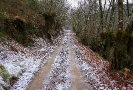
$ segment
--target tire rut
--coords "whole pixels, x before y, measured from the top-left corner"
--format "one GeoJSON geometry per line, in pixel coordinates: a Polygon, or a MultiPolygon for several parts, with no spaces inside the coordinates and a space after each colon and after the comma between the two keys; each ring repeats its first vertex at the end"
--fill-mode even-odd
{"type": "Polygon", "coordinates": [[[45,64],[36,74],[34,78],[32,80],[27,87],[27,89],[25,90],[40,90],[40,89],[45,78],[50,71],[51,70],[51,66],[53,63],[55,58],[59,52],[62,45],[62,42],[61,42],[54,52],[45,64]]]}
{"type": "Polygon", "coordinates": [[[92,87],[85,85],[87,84],[83,81],[85,80],[80,70],[77,66],[77,62],[76,62],[74,53],[70,42],[70,40],[69,38],[68,44],[70,51],[71,65],[71,84],[72,82],[71,90],[93,90],[92,87]]]}

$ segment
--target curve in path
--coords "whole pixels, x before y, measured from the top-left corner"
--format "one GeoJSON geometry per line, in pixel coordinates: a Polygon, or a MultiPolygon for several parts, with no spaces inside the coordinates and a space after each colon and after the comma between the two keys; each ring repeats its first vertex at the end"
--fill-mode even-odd
{"type": "Polygon", "coordinates": [[[55,58],[59,52],[62,45],[62,41],[57,48],[51,56],[46,63],[38,72],[29,84],[26,90],[40,90],[40,88],[44,80],[44,79],[50,71],[51,67],[51,66],[53,63],[55,58]]]}

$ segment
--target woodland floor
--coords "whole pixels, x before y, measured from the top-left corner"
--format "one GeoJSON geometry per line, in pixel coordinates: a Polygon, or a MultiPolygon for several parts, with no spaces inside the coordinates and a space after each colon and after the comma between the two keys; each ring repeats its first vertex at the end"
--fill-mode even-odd
{"type": "Polygon", "coordinates": [[[51,57],[48,61],[44,66],[43,68],[39,70],[39,73],[37,73],[33,80],[30,83],[27,89],[28,90],[98,90],[113,90],[111,89],[117,90],[122,89],[124,90],[129,89],[129,90],[133,87],[129,85],[125,86],[117,86],[117,81],[114,80],[107,74],[106,65],[108,65],[108,62],[106,62],[100,57],[92,51],[87,49],[76,41],[74,34],[72,31],[68,30],[69,31],[65,31],[64,37],[62,41],[58,47],[54,52],[51,57]],[[92,56],[87,56],[90,55],[92,56]]]}
{"type": "Polygon", "coordinates": [[[89,90],[94,90],[91,85],[86,85],[88,84],[84,82],[85,78],[84,78],[82,73],[77,65],[78,63],[75,58],[74,52],[73,51],[72,46],[70,42],[70,38],[69,37],[70,33],[64,33],[66,34],[63,41],[62,41],[58,47],[54,52],[51,57],[48,61],[44,66],[45,67],[41,68],[34,78],[32,80],[27,88],[27,90],[52,90],[50,89],[57,90],[89,90]],[[63,74],[67,74],[68,75],[63,75],[63,74]],[[67,83],[65,86],[65,82],[67,83]],[[63,64],[65,65],[60,65],[63,64]],[[44,83],[43,85],[41,84],[44,83]],[[66,79],[68,80],[65,80],[66,79]]]}
{"type": "MultiPolygon", "coordinates": [[[[21,74],[17,82],[12,86],[11,90],[133,90],[133,85],[127,83],[123,81],[120,77],[114,75],[114,76],[110,76],[110,72],[108,69],[109,63],[102,58],[97,54],[92,51],[93,50],[88,49],[77,41],[75,38],[75,33],[74,33],[70,30],[64,30],[64,35],[59,37],[56,41],[55,45],[51,46],[54,48],[44,49],[37,52],[38,60],[32,60],[37,62],[39,63],[32,63],[27,65],[27,69],[29,68],[30,70],[25,70],[25,72],[21,74]],[[28,66],[29,65],[33,66],[31,65],[34,64],[35,68],[28,66]],[[114,79],[114,77],[115,76],[119,79],[114,79]],[[41,59],[38,57],[42,57],[44,59],[41,59]],[[33,69],[36,68],[38,69],[33,69]],[[28,76],[31,75],[30,77],[28,76]]],[[[7,66],[4,64],[3,64],[3,65],[7,66]]]]}

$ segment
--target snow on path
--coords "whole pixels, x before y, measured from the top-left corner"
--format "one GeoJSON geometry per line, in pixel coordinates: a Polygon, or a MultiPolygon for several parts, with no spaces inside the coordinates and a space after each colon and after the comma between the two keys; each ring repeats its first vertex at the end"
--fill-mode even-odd
{"type": "Polygon", "coordinates": [[[84,78],[85,79],[80,71],[79,67],[77,67],[78,65],[77,61],[76,61],[72,47],[72,46],[69,40],[71,36],[71,32],[70,30],[66,30],[64,34],[65,36],[61,49],[59,53],[56,57],[53,65],[52,66],[51,70],[48,74],[48,75],[44,80],[44,84],[43,82],[42,89],[40,90],[94,90],[94,88],[89,84],[84,82],[84,78]]]}
{"type": "Polygon", "coordinates": [[[72,48],[72,44],[70,42],[71,35],[71,31],[70,30],[68,34],[69,36],[69,40],[68,44],[70,49],[71,63],[71,81],[72,83],[71,90],[89,90],[87,89],[91,90],[95,90],[94,89],[91,85],[85,83],[84,80],[87,78],[84,78],[82,73],[81,72],[79,66],[78,68],[78,63],[75,57],[74,52],[72,48]]]}
{"type": "MultiPolygon", "coordinates": [[[[11,77],[14,76],[19,78],[17,82],[11,87],[11,90],[25,90],[27,86],[31,80],[34,76],[37,71],[45,64],[52,54],[62,40],[62,36],[60,36],[55,40],[53,45],[48,44],[48,42],[46,45],[46,41],[44,39],[40,38],[35,38],[35,41],[34,39],[36,46],[34,47],[24,47],[20,45],[14,41],[8,41],[5,43],[0,44],[0,65],[3,65],[8,71],[11,77]],[[15,51],[10,50],[10,48],[11,46],[15,48],[15,51]]],[[[8,83],[4,82],[8,85],[10,84],[8,83]]],[[[1,86],[1,81],[0,83],[0,88],[1,86]]]]}
{"type": "Polygon", "coordinates": [[[26,90],[39,90],[43,82],[43,80],[46,76],[49,71],[50,71],[51,67],[51,66],[53,63],[55,58],[59,52],[62,45],[62,41],[57,48],[51,56],[44,65],[37,73],[30,83],[29,84],[26,90]]]}
{"type": "Polygon", "coordinates": [[[56,57],[54,61],[54,65],[53,63],[51,70],[48,74],[48,75],[44,80],[44,84],[43,82],[42,89],[40,90],[69,90],[71,85],[70,74],[70,61],[69,52],[68,41],[68,37],[65,35],[62,46],[60,51],[56,57]]]}
{"type": "MultiPolygon", "coordinates": [[[[37,57],[35,59],[32,57],[28,57],[24,59],[24,63],[22,60],[21,64],[24,65],[25,65],[26,68],[24,69],[26,70],[22,75],[21,77],[20,75],[18,82],[17,80],[17,84],[16,82],[11,89],[12,90],[26,90],[27,87],[30,82],[31,82],[32,78],[34,78],[35,74],[47,61],[50,57],[54,51],[58,46],[58,45],[59,44],[55,43],[56,44],[49,47],[48,46],[46,50],[46,48],[42,48],[40,49],[40,53],[36,53],[38,54],[33,57],[37,57]]],[[[61,38],[60,40],[58,37],[59,41],[56,42],[60,42],[61,38]]]]}
{"type": "MultiPolygon", "coordinates": [[[[62,39],[62,37],[59,37],[56,41],[54,45],[50,46],[45,46],[42,42],[43,47],[38,50],[38,46],[36,49],[32,48],[33,49],[18,47],[19,51],[21,52],[12,52],[9,50],[7,50],[7,47],[0,45],[0,49],[2,47],[0,51],[0,65],[4,65],[11,75],[15,75],[19,77],[19,80],[14,85],[11,89],[12,90],[26,90],[27,87],[27,90],[39,90],[39,88],[42,90],[96,90],[133,90],[133,86],[129,84],[125,86],[121,84],[117,83],[118,82],[114,80],[108,75],[107,68],[108,62],[105,61],[95,53],[91,50],[80,44],[78,42],[75,38],[75,34],[70,30],[64,30],[64,37],[62,42],[63,43],[59,45],[59,43],[62,39]],[[32,83],[32,79],[34,84],[29,84],[30,80],[32,83]],[[22,53],[20,49],[24,49],[23,51],[22,53]],[[38,71],[37,75],[35,73],[38,71]],[[41,78],[37,78],[40,77],[41,75],[41,78]],[[93,86],[94,88],[91,87],[93,86]]],[[[2,78],[0,76],[0,84],[6,85],[6,83],[4,83],[2,78]]],[[[3,88],[0,85],[0,90],[3,88]]]]}

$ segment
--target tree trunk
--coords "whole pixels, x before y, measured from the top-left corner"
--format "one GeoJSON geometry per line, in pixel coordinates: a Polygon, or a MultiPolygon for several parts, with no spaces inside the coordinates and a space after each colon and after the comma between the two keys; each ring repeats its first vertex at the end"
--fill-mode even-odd
{"type": "Polygon", "coordinates": [[[129,5],[128,0],[127,1],[127,12],[129,18],[129,5]]]}
{"type": "Polygon", "coordinates": [[[108,28],[110,30],[112,26],[112,22],[114,13],[115,7],[114,8],[115,0],[111,0],[111,4],[110,2],[112,8],[111,9],[111,14],[110,12],[111,15],[110,16],[108,28]]]}
{"type": "Polygon", "coordinates": [[[103,31],[103,15],[102,4],[101,0],[99,0],[99,4],[100,16],[100,20],[101,18],[100,22],[100,26],[102,31],[103,31]]]}
{"type": "Polygon", "coordinates": [[[123,30],[123,0],[118,0],[118,21],[119,19],[118,24],[118,30],[123,30]]]}
{"type": "MultiPolygon", "coordinates": [[[[126,32],[132,34],[133,31],[132,27],[133,28],[133,9],[132,8],[131,15],[129,15],[129,21],[128,21],[129,22],[126,28],[126,32]]],[[[133,7],[132,7],[133,8],[133,7]]]]}

